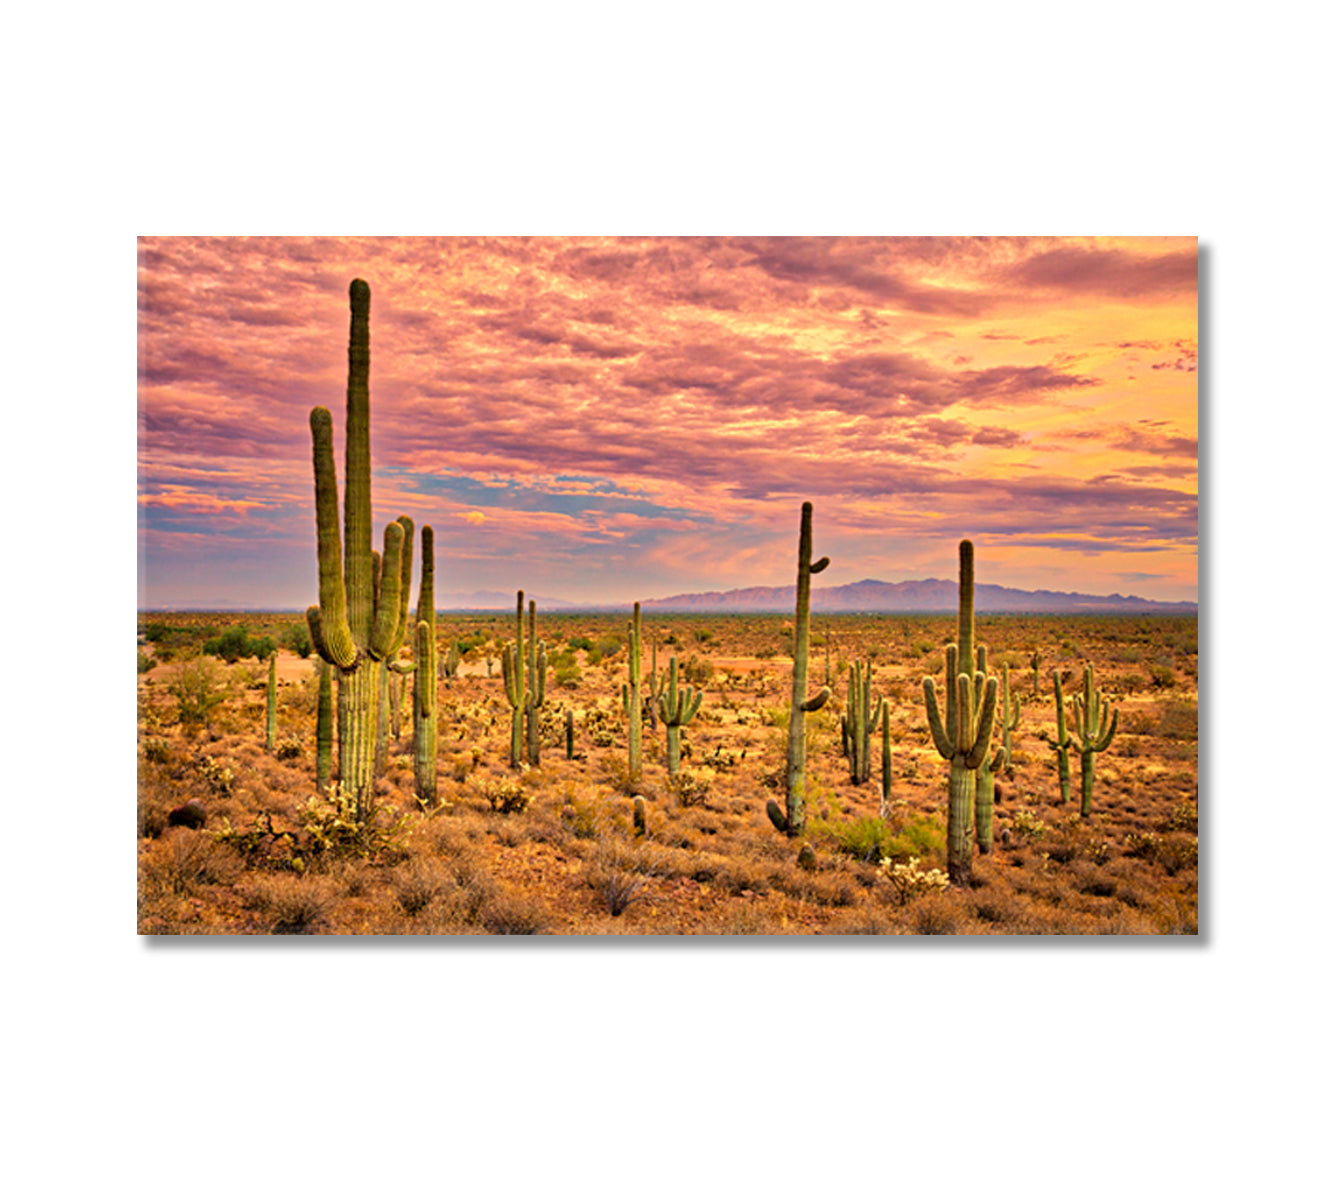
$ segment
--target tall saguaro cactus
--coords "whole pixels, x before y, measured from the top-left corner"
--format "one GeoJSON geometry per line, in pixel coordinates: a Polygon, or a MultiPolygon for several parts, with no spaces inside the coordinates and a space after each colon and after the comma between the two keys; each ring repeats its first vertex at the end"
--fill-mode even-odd
{"type": "Polygon", "coordinates": [[[631,780],[638,780],[642,774],[642,741],[643,705],[641,615],[640,603],[635,601],[632,620],[627,625],[628,641],[628,682],[622,685],[622,699],[628,722],[628,766],[631,780]]]}
{"type": "Polygon", "coordinates": [[[1072,698],[1075,731],[1074,736],[1079,746],[1081,765],[1081,817],[1090,817],[1094,775],[1095,754],[1106,750],[1115,734],[1119,711],[1112,709],[1110,701],[1102,699],[1101,692],[1094,689],[1092,664],[1085,664],[1083,696],[1072,698]]]}
{"type": "Polygon", "coordinates": [[[806,698],[808,674],[811,577],[829,567],[828,556],[812,563],[812,504],[808,501],[802,504],[799,539],[794,640],[793,693],[788,732],[785,810],[780,810],[774,801],[769,802],[765,810],[775,827],[792,839],[804,834],[806,819],[806,789],[805,770],[806,758],[805,715],[822,707],[830,699],[831,689],[825,685],[814,697],[806,698]]]}
{"type": "Polygon", "coordinates": [[[525,700],[526,732],[527,736],[527,761],[534,767],[540,765],[540,708],[545,699],[545,687],[547,668],[547,657],[544,643],[539,643],[536,638],[536,600],[529,600],[529,621],[527,671],[528,681],[525,700]]]}
{"type": "MultiPolygon", "coordinates": [[[[413,553],[414,524],[409,517],[400,515],[398,522],[404,529],[404,541],[400,568],[399,611],[396,629],[396,640],[389,645],[379,665],[379,708],[375,760],[375,775],[383,775],[387,763],[389,738],[391,730],[391,705],[390,674],[408,628],[407,619],[410,599],[413,553]]],[[[383,592],[383,579],[378,586],[383,592]]]]}
{"type": "Polygon", "coordinates": [[[339,530],[339,495],[334,459],[332,418],[328,409],[318,405],[310,414],[315,485],[319,575],[319,604],[307,610],[312,640],[321,656],[338,668],[339,782],[356,801],[358,815],[364,817],[373,805],[372,787],[379,704],[379,665],[401,634],[399,627],[405,526],[396,520],[386,526],[379,571],[371,546],[372,529],[369,421],[369,330],[370,288],[363,279],[353,279],[349,291],[351,315],[348,357],[345,473],[342,536],[339,530]]]}
{"type": "Polygon", "coordinates": [[[703,689],[679,688],[677,659],[674,654],[670,659],[669,670],[665,687],[658,696],[657,705],[666,729],[668,768],[669,777],[676,777],[680,772],[681,759],[680,750],[680,730],[698,713],[703,697],[703,689]]]}
{"type": "Polygon", "coordinates": [[[415,786],[417,795],[424,804],[434,803],[438,797],[437,774],[437,659],[434,587],[434,551],[433,528],[426,524],[421,530],[422,562],[414,635],[414,669],[413,748],[415,786]]]}
{"type": "Polygon", "coordinates": [[[516,637],[514,642],[503,647],[501,660],[503,680],[507,699],[512,711],[510,761],[511,768],[516,769],[522,764],[524,747],[523,723],[526,712],[526,696],[524,676],[525,662],[523,636],[523,591],[517,591],[516,615],[516,637]]]}
{"type": "Polygon", "coordinates": [[[973,670],[973,545],[966,539],[960,543],[958,642],[946,647],[946,716],[942,723],[936,696],[935,679],[924,677],[923,687],[929,725],[936,750],[950,764],[947,838],[948,874],[952,884],[966,887],[971,877],[972,842],[976,773],[986,760],[994,723],[997,695],[997,681],[973,670]]]}
{"type": "Polygon", "coordinates": [[[319,666],[319,684],[316,729],[316,788],[322,794],[327,793],[332,777],[332,753],[334,722],[332,679],[333,666],[327,661],[320,661],[319,666]]]}

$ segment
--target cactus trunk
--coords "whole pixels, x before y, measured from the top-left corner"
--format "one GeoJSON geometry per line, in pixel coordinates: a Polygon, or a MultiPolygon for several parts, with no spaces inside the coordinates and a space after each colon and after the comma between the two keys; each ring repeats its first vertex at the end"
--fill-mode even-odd
{"type": "Polygon", "coordinates": [[[822,707],[830,697],[830,689],[826,686],[814,697],[806,698],[808,673],[811,577],[827,568],[830,562],[826,556],[812,563],[812,505],[809,501],[802,504],[799,538],[794,641],[793,688],[788,734],[785,811],[779,810],[775,803],[769,802],[766,810],[773,824],[792,839],[804,834],[806,819],[806,756],[805,715],[822,707]]]}
{"type": "Polygon", "coordinates": [[[574,715],[573,710],[567,708],[565,714],[565,740],[567,760],[573,760],[575,755],[574,746],[574,715]]]}
{"type": "Polygon", "coordinates": [[[628,682],[622,688],[623,704],[628,722],[628,765],[630,778],[637,781],[642,776],[642,735],[643,713],[641,621],[640,603],[635,601],[632,620],[628,626],[628,682]]]}
{"type": "Polygon", "coordinates": [[[882,766],[880,819],[885,819],[889,813],[892,800],[892,751],[888,717],[886,712],[881,729],[882,735],[882,766]]]}
{"type": "Polygon", "coordinates": [[[266,749],[270,752],[274,752],[276,745],[277,712],[276,697],[277,686],[276,681],[276,655],[270,656],[266,693],[266,749]]]}
{"type": "Polygon", "coordinates": [[[326,660],[319,663],[319,686],[316,731],[316,788],[322,794],[327,792],[332,778],[333,711],[332,678],[333,667],[326,660]]]}
{"type": "Polygon", "coordinates": [[[959,886],[967,886],[971,879],[972,839],[976,773],[958,761],[952,761],[950,766],[947,838],[947,864],[950,883],[959,886]]]}
{"type": "Polygon", "coordinates": [[[415,790],[420,800],[427,804],[436,802],[438,795],[437,766],[437,695],[434,590],[434,553],[433,528],[427,524],[421,529],[422,561],[415,629],[414,655],[416,662],[414,673],[413,747],[415,790]]]}

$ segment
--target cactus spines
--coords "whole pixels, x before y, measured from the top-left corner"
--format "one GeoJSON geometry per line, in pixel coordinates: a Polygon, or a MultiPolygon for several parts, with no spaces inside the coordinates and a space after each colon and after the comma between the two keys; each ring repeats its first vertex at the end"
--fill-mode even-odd
{"type": "Polygon", "coordinates": [[[828,556],[812,563],[812,504],[808,501],[802,504],[799,540],[794,641],[793,692],[788,733],[785,812],[771,800],[765,808],[773,824],[790,838],[800,837],[804,833],[806,818],[806,768],[805,713],[818,710],[831,696],[831,689],[825,685],[814,697],[806,698],[808,672],[811,577],[829,567],[828,556]]]}
{"type": "Polygon", "coordinates": [[[276,744],[277,715],[276,696],[277,687],[276,674],[276,654],[270,656],[266,693],[266,749],[270,752],[274,751],[276,744]]]}
{"type": "Polygon", "coordinates": [[[640,603],[635,601],[632,620],[628,624],[628,682],[622,686],[622,699],[628,722],[628,762],[630,778],[637,781],[642,775],[642,733],[643,711],[641,621],[640,603]]]}
{"type": "Polygon", "coordinates": [[[432,526],[424,525],[421,530],[422,562],[414,637],[415,668],[414,672],[413,747],[415,787],[417,796],[425,803],[433,803],[437,798],[437,706],[436,637],[434,591],[434,544],[432,526]]]}
{"type": "Polygon", "coordinates": [[[849,668],[848,701],[844,727],[852,784],[864,784],[870,779],[872,770],[871,759],[872,735],[886,717],[887,703],[882,697],[871,703],[871,663],[855,661],[849,668]]]}
{"type": "Polygon", "coordinates": [[[1119,711],[1112,708],[1109,700],[1103,700],[1100,691],[1094,689],[1092,664],[1085,664],[1083,697],[1076,696],[1071,700],[1075,726],[1074,737],[1078,743],[1081,763],[1081,817],[1088,818],[1091,813],[1095,755],[1106,750],[1115,734],[1119,711]]]}
{"type": "Polygon", "coordinates": [[[319,684],[316,731],[316,788],[322,794],[327,793],[332,777],[332,750],[334,730],[332,683],[333,666],[325,659],[319,663],[319,684]]]}
{"type": "Polygon", "coordinates": [[[946,714],[943,723],[937,702],[935,682],[930,676],[922,679],[929,725],[936,750],[950,764],[947,845],[949,879],[952,884],[966,887],[971,877],[972,837],[978,768],[986,761],[995,718],[998,687],[997,680],[973,669],[973,546],[968,540],[960,542],[960,575],[958,629],[959,642],[946,647],[946,714]]]}
{"type": "Polygon", "coordinates": [[[349,334],[343,527],[340,538],[338,488],[334,464],[332,417],[327,409],[319,405],[310,414],[315,491],[319,578],[319,612],[307,615],[315,645],[338,670],[339,781],[356,803],[359,817],[371,808],[380,693],[378,662],[385,658],[399,628],[404,528],[397,520],[386,527],[380,571],[371,547],[372,528],[369,425],[369,328],[370,288],[363,280],[355,279],[349,289],[351,317],[349,334]]]}
{"type": "Polygon", "coordinates": [[[679,775],[681,762],[680,743],[681,729],[698,713],[703,697],[703,689],[678,688],[678,670],[677,659],[674,654],[670,660],[666,683],[658,699],[658,708],[666,729],[668,768],[669,778],[679,775]]]}

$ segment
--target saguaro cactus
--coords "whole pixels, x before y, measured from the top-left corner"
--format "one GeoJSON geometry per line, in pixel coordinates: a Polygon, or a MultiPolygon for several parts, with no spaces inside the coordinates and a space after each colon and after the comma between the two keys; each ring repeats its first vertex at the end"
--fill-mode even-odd
{"type": "Polygon", "coordinates": [[[703,689],[678,688],[678,674],[677,659],[674,654],[670,659],[666,685],[658,699],[658,708],[666,729],[668,768],[669,777],[676,777],[680,771],[680,730],[698,713],[703,697],[703,689]]]}
{"type": "Polygon", "coordinates": [[[381,572],[377,572],[371,547],[372,514],[371,509],[369,418],[369,285],[355,278],[349,288],[351,315],[348,357],[345,487],[342,536],[339,530],[339,496],[334,462],[332,416],[320,405],[310,413],[315,484],[319,573],[319,604],[306,610],[313,642],[321,656],[338,668],[338,726],[340,782],[356,803],[358,815],[364,817],[372,806],[373,771],[379,703],[378,666],[401,633],[399,627],[404,525],[395,520],[385,527],[381,572]]]}
{"type": "MultiPolygon", "coordinates": [[[[386,648],[385,656],[379,664],[379,707],[374,771],[377,777],[383,774],[387,764],[391,719],[391,706],[390,675],[407,632],[413,557],[414,524],[409,517],[400,515],[398,522],[404,529],[403,550],[400,563],[399,609],[395,641],[386,648]]],[[[383,571],[377,584],[378,592],[383,593],[383,571]]]]}
{"type": "Polygon", "coordinates": [[[637,781],[642,775],[642,735],[643,713],[641,618],[640,603],[635,601],[632,620],[628,624],[628,682],[622,686],[622,699],[628,722],[628,762],[630,778],[637,781]]]}
{"type": "Polygon", "coordinates": [[[536,641],[536,600],[529,600],[528,681],[525,705],[527,740],[527,760],[534,768],[540,764],[540,707],[544,701],[547,666],[547,657],[544,644],[536,641]]]}
{"type": "Polygon", "coordinates": [[[437,801],[437,658],[434,595],[434,551],[433,528],[427,524],[421,529],[422,562],[415,628],[415,644],[413,752],[416,794],[425,805],[437,801]]]}
{"type": "Polygon", "coordinates": [[[936,698],[935,682],[930,676],[922,679],[928,719],[935,748],[950,765],[947,838],[948,872],[952,884],[966,886],[971,877],[972,837],[977,770],[986,760],[994,723],[998,681],[973,670],[973,545],[965,539],[960,544],[958,643],[946,647],[946,715],[943,724],[936,698]],[[975,706],[975,698],[981,694],[981,704],[975,706]]]}
{"type": "Polygon", "coordinates": [[[1090,817],[1094,775],[1095,755],[1107,749],[1115,733],[1119,711],[1112,709],[1110,702],[1102,699],[1101,692],[1094,689],[1092,664],[1085,664],[1083,697],[1072,697],[1072,704],[1075,729],[1074,736],[1079,745],[1081,765],[1081,817],[1090,817]]]}
{"type": "Polygon", "coordinates": [[[871,703],[871,662],[854,661],[849,668],[848,697],[847,711],[843,718],[844,738],[848,756],[852,784],[863,784],[870,779],[872,768],[871,758],[872,736],[882,720],[887,719],[887,701],[881,698],[871,703]]]}
{"type": "Polygon", "coordinates": [[[1045,740],[1057,753],[1058,776],[1060,791],[1060,804],[1068,803],[1070,799],[1070,769],[1069,752],[1073,743],[1067,728],[1064,699],[1059,671],[1053,671],[1054,681],[1057,733],[1054,738],[1048,734],[1043,735],[1045,740]]]}
{"type": "Polygon", "coordinates": [[[892,801],[892,751],[888,717],[886,712],[881,728],[882,734],[882,765],[880,819],[885,819],[889,814],[892,801]]]}
{"type": "Polygon", "coordinates": [[[524,682],[525,661],[523,643],[523,591],[517,591],[516,617],[516,637],[514,643],[509,643],[503,648],[501,659],[503,680],[507,699],[512,711],[510,762],[511,768],[517,769],[521,764],[523,756],[523,724],[526,708],[526,694],[524,682]]]}
{"type": "Polygon", "coordinates": [[[787,748],[786,810],[780,810],[775,802],[769,801],[766,811],[775,827],[792,839],[804,834],[806,819],[806,791],[805,768],[806,758],[805,715],[822,707],[830,699],[831,689],[825,685],[814,697],[806,698],[808,671],[811,577],[829,567],[828,556],[812,563],[812,504],[808,501],[802,504],[799,540],[794,641],[793,690],[787,748]]]}
{"type": "Polygon", "coordinates": [[[1039,670],[1042,657],[1038,648],[1035,648],[1029,660],[1029,664],[1033,672],[1033,694],[1036,696],[1040,695],[1040,683],[1039,670]]]}
{"type": "Polygon", "coordinates": [[[1000,704],[1000,724],[1002,732],[1005,767],[1012,767],[1012,755],[1013,751],[1012,734],[1018,730],[1021,706],[1017,688],[1012,700],[1010,688],[1010,673],[1008,663],[1002,666],[1002,678],[1000,704]]]}
{"type": "Polygon", "coordinates": [[[276,669],[276,654],[270,656],[266,694],[266,748],[269,752],[273,752],[276,746],[276,726],[277,711],[276,696],[277,692],[276,669]]]}

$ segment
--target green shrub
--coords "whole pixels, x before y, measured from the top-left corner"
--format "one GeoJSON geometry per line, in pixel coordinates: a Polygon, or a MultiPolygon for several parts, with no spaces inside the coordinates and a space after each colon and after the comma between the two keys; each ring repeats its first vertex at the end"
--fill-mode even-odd
{"type": "Polygon", "coordinates": [[[203,653],[221,658],[228,663],[233,663],[242,658],[267,658],[274,653],[277,647],[273,637],[251,638],[244,626],[233,626],[217,637],[206,640],[203,645],[203,653]]]}
{"type": "Polygon", "coordinates": [[[201,657],[181,664],[177,669],[168,689],[177,702],[177,718],[185,727],[196,727],[205,724],[226,698],[228,687],[227,682],[218,666],[210,659],[201,657]]]}

